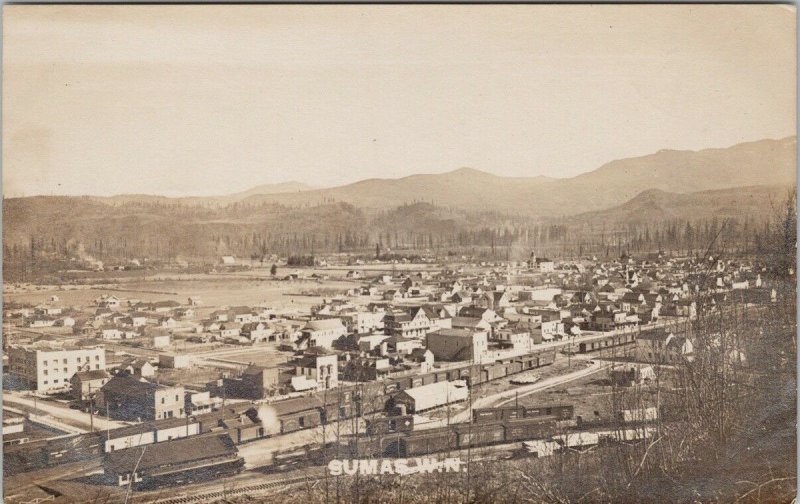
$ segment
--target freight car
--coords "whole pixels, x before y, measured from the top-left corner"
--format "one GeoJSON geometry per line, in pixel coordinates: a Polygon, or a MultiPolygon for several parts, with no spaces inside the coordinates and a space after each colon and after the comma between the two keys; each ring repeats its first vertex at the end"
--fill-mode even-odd
{"type": "Polygon", "coordinates": [[[356,439],[349,439],[346,451],[342,452],[353,458],[368,458],[397,457],[400,452],[400,446],[407,433],[398,433],[379,436],[356,439]]]}
{"type": "Polygon", "coordinates": [[[421,455],[438,452],[448,451],[456,447],[457,439],[456,434],[450,427],[444,427],[424,431],[414,432],[400,439],[399,449],[399,453],[401,457],[421,455]]]}
{"type": "Polygon", "coordinates": [[[67,463],[83,461],[95,458],[99,459],[102,455],[100,434],[94,433],[86,433],[77,435],[38,441],[4,447],[3,462],[3,471],[5,475],[10,475],[54,466],[67,463]]]}
{"type": "Polygon", "coordinates": [[[632,332],[620,334],[615,334],[585,342],[581,342],[578,347],[578,353],[587,353],[629,344],[635,342],[636,338],[636,334],[632,332]]]}
{"type": "Polygon", "coordinates": [[[454,424],[448,427],[412,432],[400,438],[399,449],[400,456],[413,456],[459,449],[471,448],[534,439],[545,439],[557,434],[558,428],[555,420],[545,420],[538,418],[521,418],[498,422],[475,424],[454,424]]]}
{"type": "Polygon", "coordinates": [[[452,426],[453,430],[456,434],[456,448],[465,449],[471,447],[486,446],[505,442],[506,435],[504,423],[496,423],[472,424],[456,424],[452,426]]]}
{"type": "Polygon", "coordinates": [[[525,408],[524,418],[531,418],[548,419],[559,420],[567,420],[572,418],[574,414],[574,405],[544,405],[546,406],[530,407],[525,408]]]}
{"type": "Polygon", "coordinates": [[[539,350],[527,355],[513,358],[506,362],[501,361],[487,364],[466,364],[462,367],[452,368],[446,371],[437,371],[412,377],[406,377],[390,379],[382,382],[383,393],[387,395],[394,394],[406,389],[443,381],[465,380],[469,386],[476,386],[528,370],[552,364],[555,358],[555,352],[551,350],[539,350]]]}
{"type": "Polygon", "coordinates": [[[509,420],[505,422],[505,441],[509,442],[538,439],[545,439],[557,432],[557,426],[555,421],[551,420],[543,420],[536,418],[524,418],[522,419],[509,420]]]}
{"type": "Polygon", "coordinates": [[[473,410],[473,423],[479,424],[521,418],[525,418],[526,409],[523,407],[508,407],[504,408],[477,408],[473,410]]]}
{"type": "Polygon", "coordinates": [[[473,410],[473,423],[483,423],[528,418],[533,418],[541,420],[567,420],[572,418],[574,413],[574,407],[571,405],[545,405],[547,406],[526,407],[477,408],[473,410]]]}

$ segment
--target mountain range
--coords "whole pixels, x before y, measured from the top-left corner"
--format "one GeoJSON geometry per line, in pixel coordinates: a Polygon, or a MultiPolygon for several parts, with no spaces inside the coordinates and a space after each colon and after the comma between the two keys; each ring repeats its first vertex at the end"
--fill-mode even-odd
{"type": "MultiPolygon", "coordinates": [[[[645,156],[612,161],[592,171],[571,178],[529,177],[504,177],[469,168],[462,168],[442,174],[419,174],[396,179],[369,179],[333,188],[315,189],[296,182],[256,187],[250,190],[228,196],[177,198],[152,197],[163,201],[217,206],[238,202],[250,204],[275,203],[290,206],[305,206],[334,201],[348,203],[363,209],[389,209],[405,203],[424,201],[439,206],[482,211],[494,211],[534,217],[548,217],[570,215],[609,208],[624,203],[644,191],[655,189],[669,192],[682,193],[760,185],[794,185],[796,178],[796,136],[778,140],[763,140],[738,144],[727,148],[716,148],[697,151],[664,150],[645,156]]],[[[147,197],[124,195],[99,199],[113,202],[140,200],[147,197]]]]}
{"type": "Polygon", "coordinates": [[[172,254],[215,253],[224,249],[243,253],[267,241],[290,252],[296,247],[305,250],[371,246],[383,238],[397,243],[428,244],[440,235],[445,245],[466,242],[494,243],[494,232],[530,235],[532,230],[558,224],[579,231],[663,222],[734,218],[756,222],[775,216],[796,185],[796,136],[784,139],[749,142],[726,148],[695,151],[663,150],[650,155],[610,162],[593,171],[572,178],[502,177],[466,167],[443,174],[423,174],[394,179],[370,179],[338,187],[319,189],[295,182],[257,187],[240,193],[214,197],[171,198],[162,196],[124,195],[108,197],[45,196],[3,199],[3,238],[5,246],[29,247],[34,236],[54,250],[62,243],[86,243],[108,248],[111,242],[122,252],[137,244],[142,251],[170,249],[172,254]]]}

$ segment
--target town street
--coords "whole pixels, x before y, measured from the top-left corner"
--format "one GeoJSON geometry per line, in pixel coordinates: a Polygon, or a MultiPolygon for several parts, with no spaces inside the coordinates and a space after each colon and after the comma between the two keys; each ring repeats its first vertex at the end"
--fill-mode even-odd
{"type": "MultiPolygon", "coordinates": [[[[43,424],[68,432],[73,433],[77,431],[89,433],[92,422],[88,413],[62,406],[57,405],[45,400],[36,400],[17,391],[3,390],[3,403],[22,407],[29,412],[38,411],[39,416],[44,418],[43,424]]],[[[102,417],[94,416],[94,430],[103,430],[124,427],[129,423],[106,419],[102,417]]]]}

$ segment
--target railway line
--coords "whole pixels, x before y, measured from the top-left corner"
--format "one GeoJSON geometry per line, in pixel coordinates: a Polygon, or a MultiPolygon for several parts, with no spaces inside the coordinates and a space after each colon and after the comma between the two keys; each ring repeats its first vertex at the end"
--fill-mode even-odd
{"type": "Polygon", "coordinates": [[[251,495],[255,493],[281,488],[281,487],[321,480],[323,476],[302,476],[241,487],[228,490],[224,490],[173,497],[152,501],[141,501],[156,504],[187,504],[244,495],[251,495]]]}

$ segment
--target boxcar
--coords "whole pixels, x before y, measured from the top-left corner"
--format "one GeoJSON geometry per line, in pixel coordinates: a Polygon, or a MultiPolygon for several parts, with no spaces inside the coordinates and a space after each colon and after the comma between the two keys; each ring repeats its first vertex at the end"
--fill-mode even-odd
{"type": "Polygon", "coordinates": [[[554,354],[549,352],[539,354],[538,359],[538,367],[542,367],[543,366],[552,364],[554,360],[554,354]]]}
{"type": "Polygon", "coordinates": [[[556,432],[556,423],[552,420],[547,420],[529,419],[522,419],[508,420],[504,423],[505,427],[505,441],[509,442],[522,440],[537,439],[541,439],[549,437],[556,432]]]}
{"type": "Polygon", "coordinates": [[[460,369],[452,369],[446,373],[448,381],[453,381],[461,379],[460,369]]]}
{"type": "Polygon", "coordinates": [[[509,407],[507,408],[477,408],[473,410],[473,423],[485,423],[520,418],[525,418],[525,407],[509,407]]]}
{"type": "Polygon", "coordinates": [[[453,426],[457,437],[457,447],[461,449],[472,447],[489,445],[497,443],[502,443],[505,439],[505,429],[502,423],[487,423],[485,424],[457,424],[453,426]]]}
{"type": "Polygon", "coordinates": [[[315,408],[315,409],[284,415],[279,417],[281,425],[281,432],[283,434],[317,426],[321,424],[321,408],[315,408]]]}
{"type": "Polygon", "coordinates": [[[491,381],[506,376],[506,371],[505,366],[501,365],[494,365],[490,366],[486,366],[483,370],[482,377],[484,381],[491,381]]]}
{"type": "Polygon", "coordinates": [[[346,447],[336,455],[340,458],[343,454],[353,458],[378,458],[386,456],[391,457],[395,457],[399,454],[401,442],[407,435],[398,433],[399,434],[390,434],[383,436],[369,437],[371,438],[350,439],[346,447]]]}
{"type": "Polygon", "coordinates": [[[518,373],[522,371],[522,362],[520,361],[514,361],[516,362],[512,362],[507,365],[507,374],[514,374],[518,373]]]}
{"type": "Polygon", "coordinates": [[[543,405],[545,406],[529,407],[526,408],[524,417],[527,418],[553,419],[560,420],[571,419],[574,413],[574,409],[573,405],[543,405]]]}
{"type": "Polygon", "coordinates": [[[456,444],[456,436],[452,429],[446,428],[440,429],[432,429],[416,433],[412,433],[400,440],[400,456],[412,456],[444,451],[446,451],[454,448],[456,444]]]}

